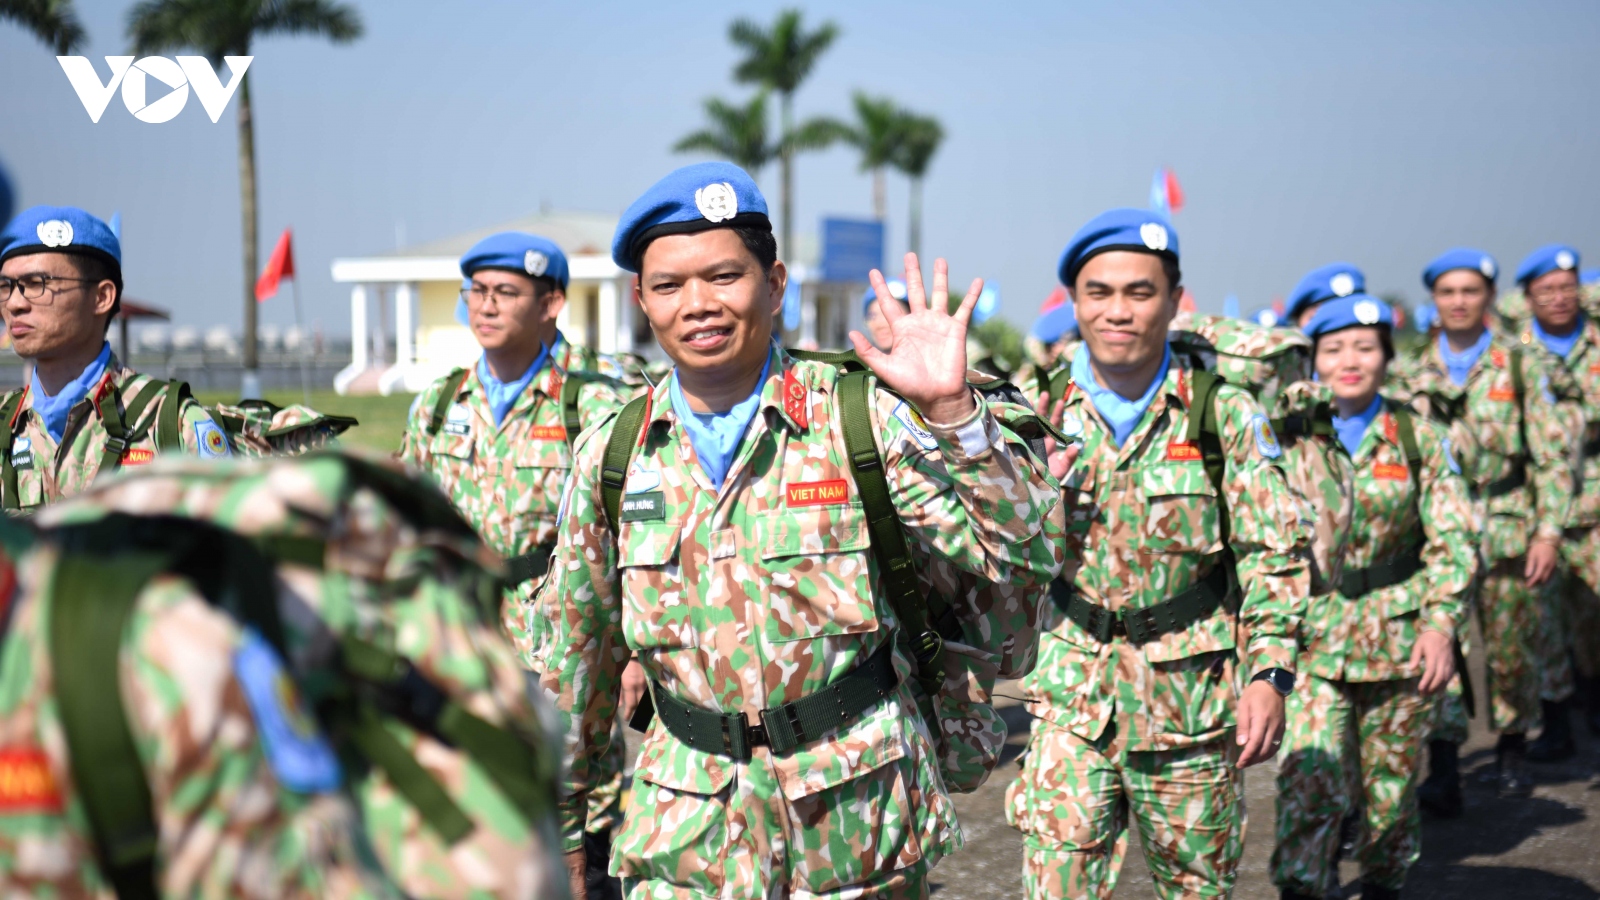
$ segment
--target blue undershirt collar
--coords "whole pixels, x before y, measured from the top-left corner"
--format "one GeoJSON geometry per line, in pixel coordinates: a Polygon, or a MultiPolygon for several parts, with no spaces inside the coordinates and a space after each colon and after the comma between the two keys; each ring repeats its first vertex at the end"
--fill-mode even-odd
{"type": "Polygon", "coordinates": [[[32,396],[31,409],[39,415],[52,439],[58,443],[62,440],[70,412],[102,378],[108,366],[111,353],[110,343],[104,343],[101,351],[76,378],[66,384],[58,394],[52,397],[46,393],[41,383],[36,368],[32,376],[31,389],[32,396]]]}
{"type": "MultiPolygon", "coordinates": [[[[548,345],[542,345],[540,353],[524,373],[514,381],[502,382],[495,377],[488,366],[486,358],[481,356],[477,371],[479,378],[485,389],[485,396],[497,427],[501,425],[511,409],[550,356],[552,348],[548,345]]],[[[557,344],[561,340],[558,335],[557,344]]]]}
{"type": "Polygon", "coordinates": [[[1459,386],[1465,384],[1469,373],[1472,367],[1489,347],[1492,340],[1492,333],[1486,328],[1476,343],[1465,350],[1458,352],[1452,350],[1445,334],[1441,332],[1438,337],[1437,344],[1441,358],[1444,362],[1452,382],[1459,386]]]}
{"type": "Polygon", "coordinates": [[[1341,417],[1337,414],[1333,416],[1332,423],[1338,438],[1351,457],[1355,457],[1365,434],[1382,409],[1382,396],[1375,396],[1372,402],[1366,410],[1349,418],[1341,417]]]}
{"type": "Polygon", "coordinates": [[[1549,349],[1557,355],[1563,358],[1568,357],[1581,338],[1586,322],[1585,317],[1580,313],[1570,333],[1564,336],[1557,336],[1544,331],[1535,317],[1531,322],[1532,333],[1549,349]]]}
{"type": "Polygon", "coordinates": [[[1092,374],[1089,351],[1086,344],[1079,347],[1072,362],[1072,380],[1083,390],[1111,428],[1113,440],[1119,449],[1136,428],[1165,382],[1170,366],[1170,346],[1165,346],[1161,367],[1140,399],[1131,401],[1098,383],[1092,374]]]}
{"type": "Polygon", "coordinates": [[[692,410],[682,393],[675,369],[670,386],[670,397],[674,411],[683,425],[703,471],[716,488],[721,488],[743,437],[761,404],[761,394],[768,377],[773,356],[770,351],[767,360],[750,396],[726,411],[718,413],[697,413],[692,410]]]}

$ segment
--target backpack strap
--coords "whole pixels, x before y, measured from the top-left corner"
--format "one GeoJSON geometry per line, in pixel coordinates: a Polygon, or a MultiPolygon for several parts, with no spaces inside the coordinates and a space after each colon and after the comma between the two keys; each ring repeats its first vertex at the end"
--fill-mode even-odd
{"type": "Polygon", "coordinates": [[[569,449],[573,447],[582,429],[579,402],[582,386],[591,383],[603,383],[612,385],[620,389],[625,389],[625,385],[616,379],[599,373],[584,371],[569,371],[562,383],[560,402],[563,424],[569,449]]]}
{"type": "Polygon", "coordinates": [[[446,376],[442,390],[431,411],[427,431],[429,437],[436,436],[444,425],[449,408],[461,390],[469,373],[467,368],[455,368],[446,376]]]}
{"type": "Polygon", "coordinates": [[[1224,380],[1212,372],[1202,369],[1190,369],[1191,401],[1188,413],[1186,440],[1200,447],[1206,472],[1217,492],[1218,499],[1222,540],[1225,552],[1231,552],[1229,545],[1229,518],[1224,485],[1226,458],[1222,444],[1216,406],[1216,396],[1224,380]]]}
{"type": "Polygon", "coordinates": [[[16,423],[21,405],[30,388],[25,387],[20,390],[10,392],[0,406],[0,456],[0,489],[0,507],[8,511],[20,509],[18,478],[13,461],[12,452],[16,423]]]}
{"type": "Polygon", "coordinates": [[[849,371],[838,378],[841,424],[853,477],[867,517],[871,545],[880,567],[884,587],[919,667],[917,677],[927,695],[935,694],[943,681],[943,637],[929,626],[928,606],[921,593],[906,536],[892,497],[881,456],[878,450],[871,418],[870,375],[865,371],[849,371]]]}
{"type": "MultiPolygon", "coordinates": [[[[182,412],[184,401],[192,397],[189,385],[185,382],[175,379],[167,382],[161,407],[158,412],[156,436],[156,447],[159,452],[179,451],[182,447],[181,436],[182,412]]],[[[130,419],[137,421],[137,414],[130,410],[130,419]]]]}
{"type": "Polygon", "coordinates": [[[1416,438],[1412,414],[1406,407],[1400,404],[1389,403],[1389,408],[1396,421],[1396,431],[1408,468],[1411,473],[1411,478],[1419,503],[1421,496],[1420,473],[1422,458],[1416,438]]]}
{"type": "Polygon", "coordinates": [[[101,870],[120,900],[156,900],[155,860],[159,837],[148,780],[129,726],[120,688],[119,657],[122,637],[140,591],[150,578],[167,567],[168,560],[158,553],[142,552],[112,556],[64,553],[49,587],[49,641],[59,718],[65,734],[71,772],[86,813],[101,870]]]}
{"type": "Polygon", "coordinates": [[[610,433],[602,462],[601,483],[602,502],[613,536],[620,532],[622,496],[633,451],[638,444],[648,411],[650,396],[648,392],[631,400],[619,413],[610,433]]]}

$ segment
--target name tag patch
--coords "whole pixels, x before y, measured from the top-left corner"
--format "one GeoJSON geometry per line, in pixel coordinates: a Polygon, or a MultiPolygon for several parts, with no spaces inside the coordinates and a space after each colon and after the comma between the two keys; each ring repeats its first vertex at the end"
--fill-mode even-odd
{"type": "Polygon", "coordinates": [[[823,481],[787,485],[786,492],[787,507],[801,507],[844,504],[848,502],[848,484],[843,478],[823,481]]]}
{"type": "Polygon", "coordinates": [[[152,461],[155,457],[154,451],[146,448],[131,448],[122,455],[121,461],[124,466],[130,466],[146,464],[152,461]]]}
{"type": "Polygon", "coordinates": [[[1190,442],[1172,442],[1167,445],[1167,452],[1166,459],[1170,461],[1197,461],[1202,460],[1203,456],[1201,451],[1197,444],[1190,442]]]}
{"type": "Polygon", "coordinates": [[[1409,476],[1409,470],[1404,464],[1381,463],[1373,465],[1373,476],[1378,479],[1397,480],[1406,480],[1409,476]]]}
{"type": "Polygon", "coordinates": [[[31,439],[25,436],[19,436],[14,440],[11,450],[11,459],[15,469],[31,469],[33,465],[31,450],[31,439]]]}
{"type": "Polygon", "coordinates": [[[443,429],[445,433],[457,436],[464,436],[470,433],[470,413],[466,406],[458,403],[451,406],[448,411],[443,429]]]}
{"type": "Polygon", "coordinates": [[[664,493],[660,491],[652,491],[624,495],[620,512],[622,521],[657,521],[665,519],[664,493]]]}
{"type": "Polygon", "coordinates": [[[542,441],[565,441],[567,436],[565,428],[561,426],[537,425],[531,427],[530,434],[533,440],[542,441]]]}
{"type": "Polygon", "coordinates": [[[49,767],[48,758],[42,749],[30,747],[0,749],[0,811],[13,812],[61,813],[64,807],[63,800],[49,767]]]}

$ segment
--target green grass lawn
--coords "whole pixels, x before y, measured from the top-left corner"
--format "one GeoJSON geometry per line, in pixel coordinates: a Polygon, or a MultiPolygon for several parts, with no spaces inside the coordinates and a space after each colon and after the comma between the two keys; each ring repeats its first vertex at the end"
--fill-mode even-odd
{"type": "MultiPolygon", "coordinates": [[[[392,454],[399,449],[408,411],[414,394],[397,394],[389,396],[342,396],[329,389],[311,391],[309,405],[318,412],[356,417],[361,424],[345,433],[341,440],[346,446],[358,447],[392,454]]],[[[238,399],[237,391],[201,391],[194,396],[203,404],[236,403],[238,399]]],[[[302,403],[304,399],[300,390],[268,392],[267,399],[281,406],[302,403]]]]}

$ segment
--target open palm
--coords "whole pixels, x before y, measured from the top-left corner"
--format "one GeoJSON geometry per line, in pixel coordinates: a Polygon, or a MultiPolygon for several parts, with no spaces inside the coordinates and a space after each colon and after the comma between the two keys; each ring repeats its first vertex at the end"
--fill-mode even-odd
{"type": "MultiPolygon", "coordinates": [[[[932,297],[925,290],[916,253],[907,253],[905,260],[908,313],[894,303],[880,303],[880,309],[891,330],[892,342],[887,352],[877,350],[859,331],[850,334],[858,355],[887,387],[909,400],[928,420],[951,424],[965,418],[976,406],[966,380],[966,334],[972,312],[982,289],[982,279],[975,279],[955,313],[948,312],[948,266],[943,258],[935,260],[932,297]]],[[[869,276],[877,297],[891,297],[882,273],[875,269],[869,276]]]]}

